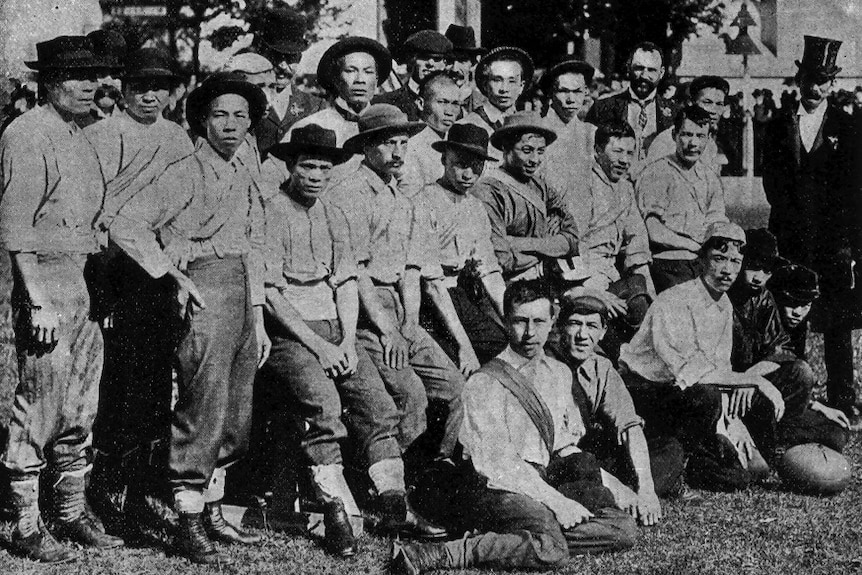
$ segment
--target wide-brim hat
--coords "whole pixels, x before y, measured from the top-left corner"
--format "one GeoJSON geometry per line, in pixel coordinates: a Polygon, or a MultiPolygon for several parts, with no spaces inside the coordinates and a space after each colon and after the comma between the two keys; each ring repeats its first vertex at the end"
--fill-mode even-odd
{"type": "Polygon", "coordinates": [[[476,38],[474,29],[469,26],[462,26],[454,24],[450,24],[444,35],[450,40],[453,46],[452,55],[464,54],[473,57],[482,55],[486,53],[487,49],[477,46],[476,38]]]}
{"type": "Polygon", "coordinates": [[[796,60],[795,64],[799,69],[825,82],[835,78],[842,69],[836,65],[837,58],[839,49],[842,43],[841,41],[827,38],[804,35],[804,48],[802,60],[796,60]]]}
{"type": "Polygon", "coordinates": [[[493,49],[483,56],[479,62],[476,69],[476,83],[477,87],[482,94],[487,97],[486,91],[484,87],[487,73],[487,69],[490,63],[501,60],[514,60],[520,62],[522,69],[522,78],[524,82],[524,92],[530,87],[535,69],[533,61],[527,52],[520,48],[508,46],[502,46],[493,49]]]}
{"type": "Polygon", "coordinates": [[[377,67],[377,85],[381,85],[388,77],[391,71],[392,59],[390,52],[380,43],[369,38],[361,37],[348,37],[340,40],[325,51],[320,60],[317,70],[317,83],[328,92],[335,92],[334,80],[337,73],[336,66],[339,58],[347,54],[358,52],[364,52],[370,54],[375,60],[377,67]]]}
{"type": "Polygon", "coordinates": [[[357,154],[363,153],[363,147],[366,142],[372,139],[381,137],[388,134],[406,134],[411,137],[427,127],[423,122],[413,122],[409,121],[406,114],[398,108],[389,104],[373,104],[361,113],[358,119],[359,133],[344,142],[344,149],[349,152],[357,154]]]}
{"type": "Polygon", "coordinates": [[[119,70],[123,69],[126,57],[127,45],[123,36],[119,33],[112,30],[95,30],[86,36],[91,42],[96,59],[102,62],[105,68],[112,70],[119,70]]]}
{"type": "Polygon", "coordinates": [[[257,43],[267,49],[284,54],[300,54],[308,48],[309,44],[305,37],[307,30],[307,21],[303,15],[288,7],[265,11],[256,24],[254,31],[257,43]]]}
{"type": "Polygon", "coordinates": [[[337,136],[333,130],[326,129],[317,124],[309,124],[295,129],[291,133],[289,141],[276,144],[268,149],[266,153],[284,161],[302,154],[323,156],[332,160],[333,164],[340,164],[348,160],[354,154],[336,146],[337,136]]]}
{"type": "Polygon", "coordinates": [[[185,78],[178,71],[176,62],[164,51],[157,48],[141,48],[129,54],[126,60],[124,72],[122,76],[122,80],[149,79],[162,79],[179,82],[185,78]]]}
{"type": "Polygon", "coordinates": [[[547,146],[557,140],[557,132],[547,125],[549,124],[535,112],[525,111],[521,111],[507,116],[504,121],[504,125],[491,135],[490,142],[497,149],[502,150],[502,143],[510,139],[515,139],[526,133],[532,133],[539,134],[545,137],[547,146]]]}
{"type": "Polygon", "coordinates": [[[243,76],[234,72],[218,72],[211,75],[189,94],[186,105],[188,123],[192,132],[199,136],[205,136],[206,132],[203,120],[207,112],[207,107],[212,100],[224,94],[235,94],[245,98],[249,105],[249,112],[252,128],[258,123],[265,113],[268,105],[267,97],[262,89],[244,80],[243,76]]]}
{"type": "Polygon", "coordinates": [[[570,59],[555,64],[545,72],[539,82],[539,86],[544,94],[548,97],[553,88],[553,83],[557,77],[567,73],[583,74],[586,85],[588,86],[592,83],[595,73],[595,68],[586,62],[579,60],[570,59]]]}
{"type": "Polygon", "coordinates": [[[61,36],[36,44],[37,60],[33,61],[25,61],[25,65],[31,69],[39,71],[46,71],[107,69],[104,63],[96,58],[91,41],[83,36],[61,36]]]}
{"type": "Polygon", "coordinates": [[[497,161],[496,159],[488,155],[488,151],[489,137],[487,131],[482,127],[472,124],[467,123],[463,124],[454,124],[449,130],[445,140],[436,141],[431,144],[432,149],[442,153],[447,149],[451,149],[467,153],[487,161],[497,161]]]}

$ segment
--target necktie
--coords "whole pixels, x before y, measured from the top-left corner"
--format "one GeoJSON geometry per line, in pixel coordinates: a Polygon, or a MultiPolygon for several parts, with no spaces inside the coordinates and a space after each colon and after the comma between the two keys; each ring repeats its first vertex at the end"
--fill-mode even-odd
{"type": "Polygon", "coordinates": [[[645,129],[648,122],[648,117],[646,108],[647,104],[646,102],[640,102],[640,110],[638,118],[639,133],[643,133],[645,129]]]}

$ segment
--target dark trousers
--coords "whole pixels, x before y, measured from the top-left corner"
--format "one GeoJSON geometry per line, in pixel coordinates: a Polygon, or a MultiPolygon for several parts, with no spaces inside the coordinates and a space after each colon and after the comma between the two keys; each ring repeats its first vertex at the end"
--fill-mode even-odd
{"type": "Polygon", "coordinates": [[[179,395],[172,422],[169,464],[169,478],[173,486],[195,489],[205,489],[215,467],[226,467],[241,457],[247,448],[252,400],[253,384],[258,358],[256,335],[245,262],[239,257],[217,258],[209,256],[189,263],[188,274],[198,288],[206,304],[206,309],[193,309],[189,315],[189,325],[179,344],[177,353],[179,368],[179,395]]]}
{"type": "MultiPolygon", "coordinates": [[[[491,314],[497,315],[488,298],[483,292],[483,299],[475,302],[462,287],[456,286],[448,290],[457,314],[465,330],[480,363],[484,364],[504,350],[508,344],[507,334],[501,322],[496,322],[491,314]]],[[[422,325],[453,362],[458,363],[458,345],[426,298],[424,297],[420,316],[422,325]]]]}
{"type": "Polygon", "coordinates": [[[699,261],[697,260],[677,260],[654,258],[650,266],[650,271],[657,293],[660,293],[671,287],[693,279],[699,277],[701,271],[699,261]]]}
{"type": "Polygon", "coordinates": [[[89,269],[86,256],[66,254],[38,254],[38,282],[45,286],[51,305],[60,315],[58,343],[51,350],[32,339],[26,293],[18,271],[13,265],[14,280],[12,297],[13,319],[18,366],[18,379],[2,463],[15,476],[35,475],[50,462],[56,472],[76,471],[86,467],[91,432],[98,404],[99,383],[103,361],[103,342],[99,327],[90,317],[89,269]]]}
{"type": "MultiPolygon", "coordinates": [[[[266,368],[271,373],[278,399],[274,417],[298,418],[304,430],[301,441],[302,451],[312,465],[324,465],[342,462],[340,442],[348,436],[348,430],[359,451],[358,463],[368,466],[388,458],[398,458],[401,453],[397,438],[398,413],[397,408],[367,353],[361,348],[357,350],[359,360],[356,374],[335,381],[327,377],[317,358],[302,343],[275,329],[272,336],[273,346],[266,368]]],[[[338,320],[306,322],[308,326],[319,336],[336,345],[342,341],[342,334],[338,320]]],[[[274,461],[270,464],[278,465],[284,463],[274,461]]]]}
{"type": "Polygon", "coordinates": [[[855,405],[856,399],[853,359],[853,331],[844,327],[824,329],[824,357],[827,373],[827,399],[830,405],[849,413],[855,405]]]}
{"type": "Polygon", "coordinates": [[[646,289],[646,279],[641,274],[635,274],[611,283],[607,291],[625,301],[627,306],[627,312],[625,316],[609,320],[606,333],[601,342],[601,347],[616,366],[620,351],[622,343],[628,343],[639,328],[645,316],[651,301],[646,289]]]}

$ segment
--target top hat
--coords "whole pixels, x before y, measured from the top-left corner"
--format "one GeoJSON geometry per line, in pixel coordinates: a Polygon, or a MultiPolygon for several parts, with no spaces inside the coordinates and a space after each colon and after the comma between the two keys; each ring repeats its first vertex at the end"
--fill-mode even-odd
{"type": "Polygon", "coordinates": [[[799,69],[825,81],[833,79],[841,70],[836,64],[839,49],[842,41],[814,36],[804,35],[804,50],[802,60],[794,61],[799,69]]]}
{"type": "Polygon", "coordinates": [[[167,53],[160,49],[154,48],[142,48],[131,53],[127,57],[125,64],[124,80],[137,79],[165,79],[173,81],[180,81],[184,77],[178,72],[176,63],[167,53]]]}
{"type": "Polygon", "coordinates": [[[595,68],[591,65],[583,61],[571,59],[560,62],[554,65],[544,73],[539,84],[545,96],[549,96],[553,88],[553,83],[556,78],[567,73],[571,73],[582,74],[587,86],[591,85],[595,72],[595,68]]]}
{"type": "Polygon", "coordinates": [[[104,66],[109,69],[122,69],[126,54],[127,46],[125,40],[121,34],[110,30],[96,30],[86,35],[93,47],[93,51],[96,59],[102,61],[104,66]]]}
{"type": "Polygon", "coordinates": [[[197,136],[205,137],[206,131],[204,120],[210,102],[221,95],[228,94],[235,94],[241,96],[248,102],[252,128],[258,123],[265,113],[268,103],[266,96],[262,89],[244,80],[243,76],[234,72],[218,72],[211,75],[189,94],[186,105],[188,123],[192,132],[197,136]]]}
{"type": "Polygon", "coordinates": [[[504,125],[491,135],[490,140],[491,144],[496,148],[502,150],[502,144],[506,139],[528,133],[532,133],[539,134],[545,137],[547,146],[557,140],[557,133],[547,125],[544,119],[540,117],[537,113],[528,111],[520,111],[506,117],[504,121],[504,125]]]}
{"type": "Polygon", "coordinates": [[[347,37],[338,41],[325,51],[318,64],[317,73],[318,84],[328,92],[336,92],[334,79],[337,74],[336,68],[339,57],[356,52],[364,52],[369,54],[375,59],[377,67],[377,82],[378,86],[384,82],[390,74],[392,63],[392,57],[388,50],[380,43],[369,38],[361,37],[347,37]]]}
{"type": "Polygon", "coordinates": [[[462,152],[466,152],[487,161],[496,161],[496,159],[488,155],[488,149],[489,137],[487,131],[483,128],[474,124],[467,123],[452,125],[447,134],[446,139],[435,142],[431,144],[432,149],[442,153],[447,149],[453,149],[462,152]]]}
{"type": "Polygon", "coordinates": [[[401,50],[402,54],[407,55],[419,53],[420,54],[431,54],[450,55],[453,49],[453,45],[451,41],[443,35],[436,31],[432,30],[422,30],[413,34],[406,39],[401,50]]]}
{"type": "Polygon", "coordinates": [[[36,44],[37,56],[37,61],[26,61],[25,65],[33,70],[42,71],[90,69],[106,69],[105,64],[95,56],[91,40],[83,36],[61,36],[36,44]]]}
{"type": "Polygon", "coordinates": [[[749,269],[754,269],[755,266],[764,266],[766,270],[772,270],[776,264],[779,257],[776,238],[771,232],[764,228],[746,230],[746,248],[744,256],[744,266],[749,269]]]}
{"type": "Polygon", "coordinates": [[[409,122],[407,116],[401,109],[389,104],[373,104],[360,114],[358,120],[359,133],[344,142],[344,149],[349,152],[358,154],[363,152],[362,147],[369,139],[387,134],[397,134],[404,133],[411,137],[426,127],[425,122],[409,122]]]}
{"type": "Polygon", "coordinates": [[[487,52],[487,50],[477,46],[474,28],[467,26],[462,26],[454,24],[450,24],[444,35],[451,41],[453,48],[452,52],[456,55],[478,56],[487,52]]]}
{"type": "Polygon", "coordinates": [[[526,51],[516,47],[502,46],[493,49],[483,56],[477,65],[476,74],[476,85],[480,92],[485,96],[487,96],[486,90],[484,86],[488,67],[492,62],[502,60],[514,60],[520,62],[522,69],[522,79],[524,82],[524,92],[528,89],[532,81],[535,67],[532,59],[526,51]]]}
{"type": "Polygon", "coordinates": [[[255,30],[256,41],[265,48],[284,54],[300,54],[307,49],[309,44],[305,37],[307,30],[307,22],[303,15],[287,7],[270,10],[266,10],[256,23],[255,30]]]}
{"type": "Polygon", "coordinates": [[[333,130],[326,129],[316,124],[308,124],[297,128],[291,132],[289,141],[276,144],[268,149],[266,152],[284,161],[302,154],[316,155],[331,159],[334,165],[345,162],[352,154],[336,146],[337,139],[336,134],[333,130]]]}
{"type": "Polygon", "coordinates": [[[768,282],[767,287],[780,305],[787,303],[794,305],[807,305],[819,297],[820,293],[818,274],[805,266],[794,264],[789,264],[776,270],[768,282]]]}

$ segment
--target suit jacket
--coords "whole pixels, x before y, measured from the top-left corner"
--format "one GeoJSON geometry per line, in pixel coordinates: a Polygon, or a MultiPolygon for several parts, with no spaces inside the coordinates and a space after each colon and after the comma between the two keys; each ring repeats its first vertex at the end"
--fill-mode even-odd
{"type": "MultiPolygon", "coordinates": [[[[628,105],[632,99],[628,89],[626,91],[595,101],[585,117],[585,121],[599,126],[610,121],[620,121],[628,123],[628,105]]],[[[680,106],[676,102],[664,98],[660,95],[656,95],[656,118],[657,134],[673,126],[674,120],[680,106]]],[[[651,138],[647,143],[651,143],[651,138]]]]}
{"type": "Polygon", "coordinates": [[[290,102],[284,117],[280,118],[271,107],[264,117],[255,128],[254,132],[257,138],[259,149],[263,158],[268,149],[282,140],[292,126],[299,120],[328,107],[327,101],[311,94],[300,90],[294,87],[290,102]]]}
{"type": "Polygon", "coordinates": [[[408,115],[408,121],[420,121],[420,111],[417,105],[413,94],[406,85],[398,89],[393,91],[377,95],[372,100],[372,104],[383,103],[394,105],[408,115]]]}

